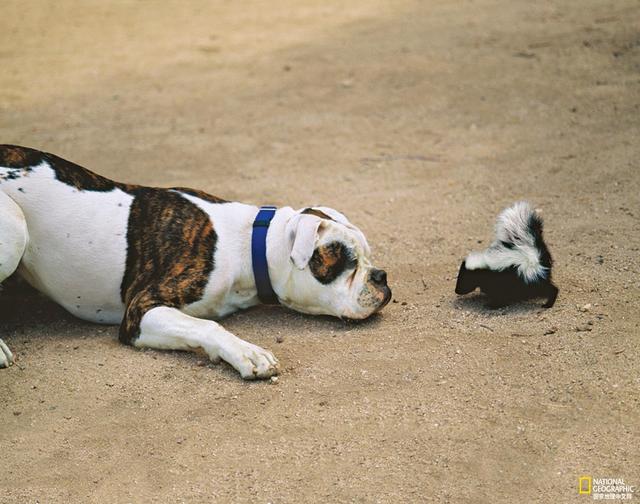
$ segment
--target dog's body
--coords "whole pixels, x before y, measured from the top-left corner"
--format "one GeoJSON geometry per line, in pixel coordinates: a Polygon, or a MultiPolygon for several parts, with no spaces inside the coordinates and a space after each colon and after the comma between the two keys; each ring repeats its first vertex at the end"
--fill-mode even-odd
{"type": "MultiPolygon", "coordinates": [[[[158,189],[113,182],[54,155],[16,146],[0,146],[0,282],[16,271],[32,285],[78,317],[95,323],[120,324],[120,340],[138,347],[190,350],[202,348],[214,362],[223,358],[246,378],[267,377],[277,373],[277,360],[269,352],[236,337],[211,320],[259,303],[252,267],[251,238],[253,222],[259,209],[255,206],[225,201],[196,190],[182,188],[158,189]]],[[[277,209],[266,239],[268,270],[274,290],[282,304],[302,312],[364,319],[388,303],[390,293],[384,273],[371,266],[368,246],[361,232],[340,213],[322,206],[297,211],[287,207],[277,209]]],[[[10,364],[12,355],[0,340],[0,368],[10,364]]]]}

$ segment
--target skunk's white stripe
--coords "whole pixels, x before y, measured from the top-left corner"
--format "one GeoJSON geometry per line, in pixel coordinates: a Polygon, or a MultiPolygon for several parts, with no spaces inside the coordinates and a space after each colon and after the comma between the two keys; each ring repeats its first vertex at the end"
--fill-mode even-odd
{"type": "Polygon", "coordinates": [[[513,266],[517,267],[519,275],[528,282],[547,276],[547,268],[540,263],[540,252],[535,246],[536,241],[534,233],[530,226],[531,219],[536,213],[528,202],[520,201],[506,209],[498,216],[495,229],[496,239],[489,248],[482,252],[471,252],[465,260],[466,268],[470,270],[488,268],[495,271],[500,271],[513,266]],[[505,242],[512,245],[512,247],[505,246],[505,242]]]}

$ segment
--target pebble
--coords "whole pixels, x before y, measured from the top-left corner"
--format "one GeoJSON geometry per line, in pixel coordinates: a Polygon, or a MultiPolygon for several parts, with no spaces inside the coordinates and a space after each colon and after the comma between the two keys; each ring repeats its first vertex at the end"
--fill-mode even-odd
{"type": "Polygon", "coordinates": [[[272,376],[270,379],[270,383],[273,384],[277,384],[279,380],[280,379],[276,376],[272,376]]]}
{"type": "Polygon", "coordinates": [[[544,335],[549,335],[554,334],[556,333],[558,329],[556,326],[552,326],[544,331],[544,335]]]}
{"type": "Polygon", "coordinates": [[[284,337],[281,335],[276,335],[275,339],[276,343],[282,343],[284,341],[284,337]]]}
{"type": "Polygon", "coordinates": [[[579,308],[580,311],[583,312],[588,312],[591,310],[592,306],[592,304],[591,303],[587,303],[579,308]]]}
{"type": "Polygon", "coordinates": [[[586,325],[582,325],[575,327],[575,331],[578,332],[588,332],[593,330],[592,326],[585,324],[586,325]]]}

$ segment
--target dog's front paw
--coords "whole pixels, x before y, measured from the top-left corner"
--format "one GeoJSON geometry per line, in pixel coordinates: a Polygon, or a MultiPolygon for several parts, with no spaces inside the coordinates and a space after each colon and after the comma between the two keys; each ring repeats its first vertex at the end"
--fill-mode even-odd
{"type": "Polygon", "coordinates": [[[272,353],[260,347],[241,340],[238,340],[231,345],[220,352],[222,358],[237,370],[243,378],[248,380],[269,378],[279,373],[279,365],[277,360],[272,353]]]}
{"type": "Polygon", "coordinates": [[[14,360],[12,353],[4,342],[0,338],[0,368],[8,367],[13,364],[14,360]]]}

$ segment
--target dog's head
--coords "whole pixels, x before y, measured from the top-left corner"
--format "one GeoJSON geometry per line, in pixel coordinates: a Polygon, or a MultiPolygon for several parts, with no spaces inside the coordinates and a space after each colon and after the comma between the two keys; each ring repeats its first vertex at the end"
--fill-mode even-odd
{"type": "Polygon", "coordinates": [[[290,259],[286,279],[280,286],[278,294],[283,305],[304,313],[329,315],[351,319],[365,319],[386,305],[391,297],[391,291],[387,284],[386,272],[375,268],[371,262],[369,246],[362,232],[341,213],[327,207],[314,207],[297,211],[288,220],[285,227],[285,235],[290,259]]]}

